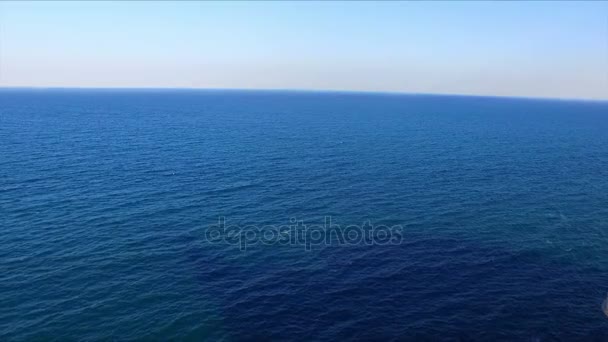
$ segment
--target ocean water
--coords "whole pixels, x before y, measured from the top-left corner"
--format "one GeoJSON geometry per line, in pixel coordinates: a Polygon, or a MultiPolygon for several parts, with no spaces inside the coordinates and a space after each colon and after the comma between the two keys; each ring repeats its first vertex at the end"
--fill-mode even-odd
{"type": "Polygon", "coordinates": [[[0,340],[311,340],[516,340],[545,341],[608,340],[608,319],[600,308],[608,290],[608,102],[570,101],[421,95],[258,91],[2,89],[0,97],[0,340]],[[253,243],[246,246],[207,237],[220,218],[237,227],[289,225],[292,219],[314,225],[328,218],[341,227],[365,223],[403,228],[398,243],[303,244],[253,243]]]}

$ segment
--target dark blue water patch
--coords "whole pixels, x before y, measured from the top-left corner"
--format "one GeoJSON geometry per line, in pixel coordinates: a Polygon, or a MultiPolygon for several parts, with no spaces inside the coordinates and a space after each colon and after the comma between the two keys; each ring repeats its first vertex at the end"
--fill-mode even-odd
{"type": "MultiPolygon", "coordinates": [[[[592,317],[577,317],[576,311],[597,311],[601,294],[588,290],[605,279],[601,269],[588,267],[583,270],[576,263],[553,261],[540,251],[514,251],[495,246],[478,245],[458,239],[447,239],[416,237],[417,241],[398,246],[332,247],[310,252],[275,250],[272,257],[258,250],[245,251],[251,262],[243,264],[232,258],[231,253],[244,253],[237,249],[226,249],[220,254],[215,252],[213,261],[202,256],[195,267],[199,269],[201,287],[223,289],[213,296],[221,300],[231,337],[237,339],[264,338],[283,339],[293,337],[293,329],[307,327],[297,335],[307,339],[366,338],[422,336],[444,338],[431,332],[446,332],[445,339],[468,337],[474,339],[530,339],[532,330],[540,340],[551,339],[553,332],[567,330],[558,334],[562,338],[576,338],[581,336],[571,332],[577,324],[604,324],[605,318],[596,312],[592,317]],[[228,257],[218,259],[218,254],[228,257]],[[552,316],[550,320],[544,321],[548,315],[552,316]]],[[[591,330],[586,337],[597,334],[591,330]]]]}
{"type": "Polygon", "coordinates": [[[607,293],[608,237],[608,104],[604,102],[381,94],[250,91],[140,90],[34,90],[4,89],[0,91],[0,257],[0,337],[5,340],[50,339],[194,339],[233,340],[252,339],[301,340],[385,339],[390,340],[607,340],[608,322],[599,307],[607,293]],[[343,227],[369,223],[403,226],[403,239],[398,245],[313,245],[309,250],[300,245],[253,245],[244,250],[235,245],[205,242],[205,233],[220,217],[237,226],[288,225],[292,217],[310,224],[321,224],[326,216],[343,227]]]}

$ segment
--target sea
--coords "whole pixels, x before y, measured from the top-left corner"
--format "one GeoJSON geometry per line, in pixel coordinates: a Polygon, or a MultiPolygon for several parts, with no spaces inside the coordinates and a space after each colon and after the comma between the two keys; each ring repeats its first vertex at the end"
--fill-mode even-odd
{"type": "Polygon", "coordinates": [[[86,340],[333,341],[356,340],[445,341],[608,341],[608,318],[601,309],[608,292],[608,101],[344,92],[166,89],[80,89],[4,88],[0,90],[0,341],[81,341],[86,340]]]}

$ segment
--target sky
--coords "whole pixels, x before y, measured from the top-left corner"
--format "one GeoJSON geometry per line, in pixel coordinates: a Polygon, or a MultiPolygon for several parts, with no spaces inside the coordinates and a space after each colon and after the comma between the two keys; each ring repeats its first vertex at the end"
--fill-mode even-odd
{"type": "Polygon", "coordinates": [[[156,1],[112,2],[108,1],[24,2],[0,1],[0,87],[87,87],[289,89],[340,90],[566,98],[608,99],[608,2],[438,2],[236,2],[156,1]]]}

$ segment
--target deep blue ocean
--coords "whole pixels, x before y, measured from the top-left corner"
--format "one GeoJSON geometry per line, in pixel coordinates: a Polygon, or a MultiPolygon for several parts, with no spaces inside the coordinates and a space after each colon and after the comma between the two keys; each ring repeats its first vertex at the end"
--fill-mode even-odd
{"type": "Polygon", "coordinates": [[[608,320],[600,307],[608,292],[608,102],[418,95],[261,91],[0,89],[0,341],[25,340],[294,340],[565,341],[608,340],[608,320]],[[371,224],[403,227],[399,244],[291,244],[255,243],[245,246],[206,238],[222,216],[227,224],[241,227],[289,225],[292,220],[321,225],[327,217],[340,226],[371,224]]]}

